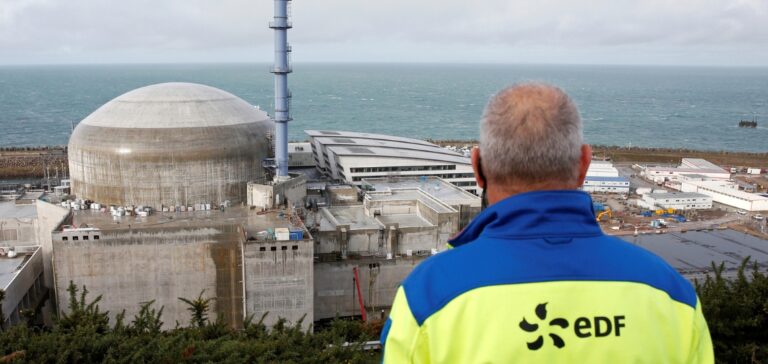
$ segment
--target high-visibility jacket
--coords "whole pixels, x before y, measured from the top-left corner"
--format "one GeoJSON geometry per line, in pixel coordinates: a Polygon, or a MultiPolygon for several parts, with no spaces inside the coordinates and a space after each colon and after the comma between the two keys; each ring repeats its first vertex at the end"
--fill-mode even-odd
{"type": "Polygon", "coordinates": [[[515,195],[492,205],[477,216],[468,227],[450,242],[454,248],[430,257],[415,268],[398,289],[391,312],[382,332],[383,362],[390,363],[710,363],[714,361],[711,340],[698,298],[691,284],[659,257],[637,246],[603,234],[595,219],[590,195],[579,191],[541,191],[515,195]]]}

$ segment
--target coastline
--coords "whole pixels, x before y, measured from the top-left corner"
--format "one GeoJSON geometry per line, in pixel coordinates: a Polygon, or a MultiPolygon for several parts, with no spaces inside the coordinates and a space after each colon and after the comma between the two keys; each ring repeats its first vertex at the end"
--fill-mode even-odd
{"type": "MultiPolygon", "coordinates": [[[[764,167],[768,166],[768,152],[758,153],[754,152],[720,151],[700,150],[681,148],[660,148],[638,147],[629,147],[598,145],[592,145],[593,153],[596,157],[608,158],[614,162],[633,163],[679,164],[682,158],[702,158],[719,165],[726,166],[743,166],[764,167]]],[[[441,146],[474,146],[478,144],[478,140],[427,140],[441,146]]]]}
{"type": "MultiPolygon", "coordinates": [[[[594,154],[597,158],[609,158],[615,162],[630,163],[640,163],[679,164],[682,158],[702,158],[723,166],[764,167],[768,166],[768,152],[762,153],[723,151],[714,151],[668,148],[653,148],[592,145],[594,154]]],[[[44,146],[40,147],[8,147],[0,149],[0,180],[7,179],[41,178],[45,176],[47,168],[49,175],[59,174],[64,175],[68,172],[67,153],[67,146],[44,146]]],[[[472,146],[477,145],[477,140],[427,140],[441,146],[472,146]]]]}

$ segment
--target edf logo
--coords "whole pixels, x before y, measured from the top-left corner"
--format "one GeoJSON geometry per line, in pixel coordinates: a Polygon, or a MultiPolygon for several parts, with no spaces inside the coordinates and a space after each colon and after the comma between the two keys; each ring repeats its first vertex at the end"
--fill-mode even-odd
{"type": "MultiPolygon", "coordinates": [[[[618,315],[611,318],[603,316],[585,317],[578,317],[574,322],[573,326],[574,334],[578,337],[583,339],[593,337],[621,336],[622,329],[626,327],[624,315],[618,315]]],[[[569,327],[568,319],[557,317],[548,322],[549,329],[557,331],[547,333],[553,345],[559,349],[565,347],[565,342],[557,332],[561,332],[569,327]]],[[[524,316],[519,325],[523,331],[530,333],[536,333],[539,329],[539,323],[529,323],[524,316]]],[[[543,332],[532,341],[525,343],[530,350],[538,350],[543,346],[545,341],[543,332]]],[[[545,302],[538,305],[535,309],[536,317],[545,324],[548,315],[545,302]]]]}

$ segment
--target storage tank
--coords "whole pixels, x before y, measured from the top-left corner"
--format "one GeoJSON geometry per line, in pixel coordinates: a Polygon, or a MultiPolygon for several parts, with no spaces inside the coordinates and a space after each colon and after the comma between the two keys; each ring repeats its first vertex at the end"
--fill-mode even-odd
{"type": "Polygon", "coordinates": [[[106,205],[141,205],[158,207],[210,203],[218,204],[228,200],[237,203],[245,200],[247,182],[265,177],[261,161],[269,155],[270,143],[268,137],[274,127],[267,114],[239,98],[222,90],[203,85],[187,83],[163,83],[140,88],[124,94],[108,102],[79,123],[70,138],[68,152],[72,191],[78,198],[91,200],[106,205]]]}

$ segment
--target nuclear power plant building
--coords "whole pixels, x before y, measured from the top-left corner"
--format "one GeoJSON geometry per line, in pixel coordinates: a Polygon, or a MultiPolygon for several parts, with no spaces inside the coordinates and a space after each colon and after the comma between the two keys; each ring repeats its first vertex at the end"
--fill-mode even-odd
{"type": "Polygon", "coordinates": [[[3,308],[16,314],[9,323],[18,321],[20,311],[40,306],[50,291],[49,311],[67,312],[71,285],[87,288],[91,298],[100,296],[99,307],[114,319],[123,312],[129,320],[148,302],[161,309],[165,329],[190,323],[189,306],[181,299],[212,298],[210,316],[239,329],[248,317],[267,315],[264,324],[271,325],[283,318],[308,328],[317,321],[385,313],[402,281],[419,262],[447,248],[446,243],[480,211],[480,204],[469,158],[425,141],[377,134],[334,131],[307,131],[310,141],[288,144],[288,123],[292,121],[287,76],[292,70],[289,61],[287,0],[275,0],[275,20],[269,24],[275,30],[275,102],[272,116],[224,90],[192,83],[163,83],[139,88],[114,98],[83,119],[72,132],[68,147],[70,184],[71,194],[53,204],[36,200],[36,216],[30,207],[17,206],[24,198],[0,206],[0,213],[15,219],[2,222],[4,240],[16,240],[1,283],[13,292],[3,308]]]}
{"type": "Polygon", "coordinates": [[[480,191],[477,186],[469,158],[429,142],[416,139],[378,134],[342,131],[306,130],[305,133],[309,136],[313,154],[318,170],[329,178],[354,184],[360,185],[362,179],[395,176],[433,176],[440,177],[478,196],[480,191]]]}
{"type": "Polygon", "coordinates": [[[267,114],[230,93],[209,86],[187,83],[164,83],[140,88],[124,94],[108,102],[79,123],[69,141],[69,170],[71,175],[72,193],[81,199],[96,201],[102,204],[149,206],[158,209],[164,206],[186,206],[205,203],[218,205],[227,201],[238,203],[246,199],[246,183],[264,177],[263,159],[269,156],[271,146],[268,136],[274,126],[267,114]]]}

